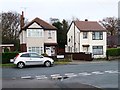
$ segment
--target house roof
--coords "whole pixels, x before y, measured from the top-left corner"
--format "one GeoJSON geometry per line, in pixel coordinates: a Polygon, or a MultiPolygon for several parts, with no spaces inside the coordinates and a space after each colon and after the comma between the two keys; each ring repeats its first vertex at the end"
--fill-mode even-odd
{"type": "Polygon", "coordinates": [[[26,29],[35,22],[39,25],[44,29],[49,30],[57,30],[57,28],[50,24],[37,17],[34,19],[26,25],[24,27],[23,26],[21,31],[26,29]]]}
{"type": "Polygon", "coordinates": [[[73,21],[77,28],[82,31],[106,31],[106,29],[101,26],[97,21],[73,21]]]}

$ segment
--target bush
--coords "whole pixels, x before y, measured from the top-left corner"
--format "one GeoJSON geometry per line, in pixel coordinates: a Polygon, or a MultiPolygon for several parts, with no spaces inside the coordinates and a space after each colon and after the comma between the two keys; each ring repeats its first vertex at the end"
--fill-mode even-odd
{"type": "Polygon", "coordinates": [[[2,53],[2,64],[9,63],[10,63],[10,59],[12,59],[19,53],[17,52],[4,52],[6,53],[2,53]]]}
{"type": "Polygon", "coordinates": [[[120,56],[120,48],[112,48],[108,49],[106,54],[109,56],[120,56]]]}

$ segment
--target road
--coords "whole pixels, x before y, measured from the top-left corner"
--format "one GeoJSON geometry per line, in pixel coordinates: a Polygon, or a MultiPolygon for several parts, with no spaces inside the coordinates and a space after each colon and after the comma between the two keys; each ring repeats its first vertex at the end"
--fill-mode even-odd
{"type": "MultiPolygon", "coordinates": [[[[37,86],[35,84],[34,86],[30,86],[28,83],[28,87],[46,87],[50,87],[57,88],[55,87],[70,88],[77,88],[84,87],[88,88],[92,86],[94,87],[101,88],[118,88],[118,77],[119,73],[118,68],[118,61],[104,61],[100,62],[87,62],[74,64],[66,65],[56,65],[52,67],[49,68],[40,66],[41,67],[36,66],[32,67],[27,67],[23,69],[19,69],[14,67],[15,68],[4,68],[2,69],[3,87],[14,87],[11,85],[14,85],[14,81],[20,85],[17,86],[17,84],[16,87],[21,87],[20,84],[22,82],[27,83],[29,80],[29,83],[33,84],[33,82],[40,83],[42,83],[37,86]],[[46,86],[44,83],[46,83],[46,82],[50,84],[46,86]],[[10,81],[11,83],[11,84],[9,83],[10,81]]],[[[27,86],[26,84],[25,88],[27,86]]]]}

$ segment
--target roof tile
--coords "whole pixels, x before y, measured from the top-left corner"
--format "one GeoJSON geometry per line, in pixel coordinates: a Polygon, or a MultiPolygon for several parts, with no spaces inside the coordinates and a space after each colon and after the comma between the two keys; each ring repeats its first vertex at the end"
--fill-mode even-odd
{"type": "Polygon", "coordinates": [[[37,17],[34,19],[22,28],[22,29],[26,29],[27,28],[35,22],[43,28],[46,29],[54,29],[52,30],[56,29],[57,29],[57,28],[53,26],[48,23],[37,17]]]}
{"type": "Polygon", "coordinates": [[[106,31],[106,29],[101,26],[98,22],[94,21],[74,21],[75,24],[78,29],[82,31],[106,31]]]}

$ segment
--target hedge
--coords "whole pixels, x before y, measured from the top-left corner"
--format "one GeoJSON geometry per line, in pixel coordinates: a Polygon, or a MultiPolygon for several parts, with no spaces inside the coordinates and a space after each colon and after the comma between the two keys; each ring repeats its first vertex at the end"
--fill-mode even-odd
{"type": "Polygon", "coordinates": [[[105,53],[109,56],[120,56],[120,48],[109,48],[111,49],[107,49],[107,53],[105,53]]]}
{"type": "Polygon", "coordinates": [[[12,59],[19,53],[17,52],[4,52],[6,53],[2,53],[2,64],[9,63],[10,63],[10,59],[12,59]]]}

